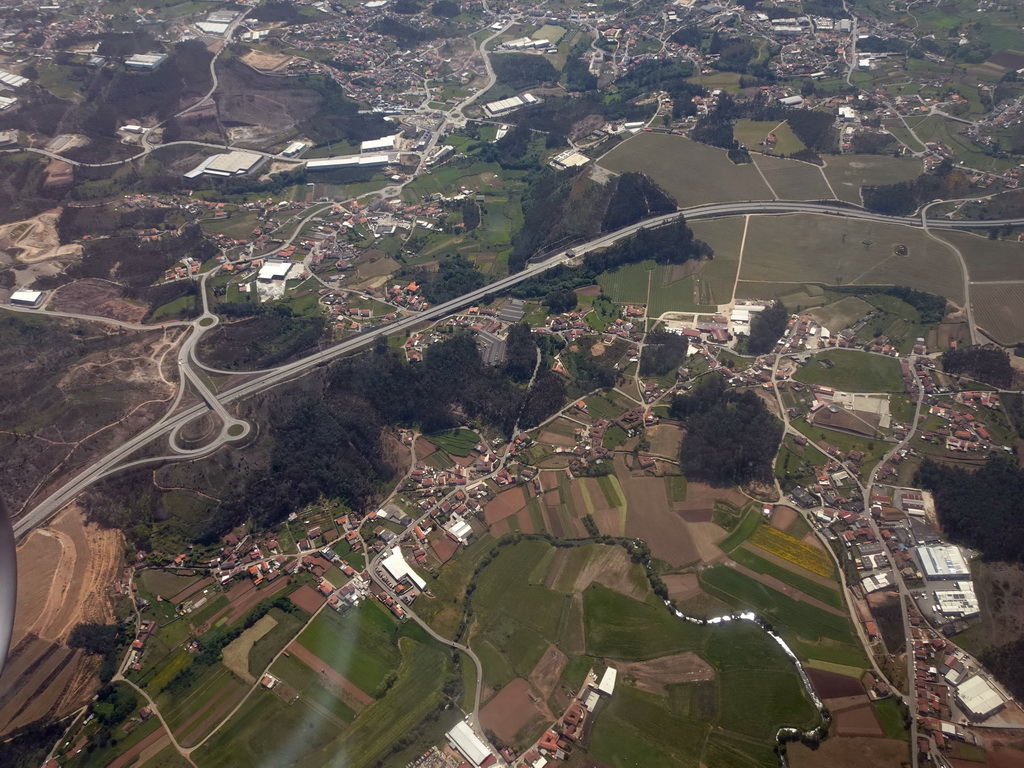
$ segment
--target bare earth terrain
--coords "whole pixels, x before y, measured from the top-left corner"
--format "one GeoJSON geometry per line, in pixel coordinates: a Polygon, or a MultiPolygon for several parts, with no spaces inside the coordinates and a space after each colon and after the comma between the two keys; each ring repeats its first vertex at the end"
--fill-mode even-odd
{"type": "Polygon", "coordinates": [[[67,647],[65,642],[72,629],[79,623],[108,623],[113,621],[111,585],[116,579],[120,565],[122,546],[120,533],[85,524],[82,510],[73,506],[46,527],[33,532],[17,551],[19,576],[18,607],[10,657],[0,682],[0,735],[49,713],[59,717],[81,706],[95,691],[98,659],[67,647]]]}

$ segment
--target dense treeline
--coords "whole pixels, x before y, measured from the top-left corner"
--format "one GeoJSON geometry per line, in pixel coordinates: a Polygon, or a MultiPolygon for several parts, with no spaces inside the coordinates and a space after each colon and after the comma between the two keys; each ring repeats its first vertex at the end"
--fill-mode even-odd
{"type": "Polygon", "coordinates": [[[267,305],[249,302],[219,305],[218,312],[234,318],[250,315],[250,319],[232,326],[222,324],[203,337],[201,354],[217,361],[219,367],[228,370],[247,370],[269,367],[286,362],[315,347],[323,339],[326,322],[323,317],[296,315],[288,305],[275,302],[267,305]]]}
{"type": "Polygon", "coordinates": [[[27,154],[0,155],[0,225],[28,218],[55,207],[66,195],[68,187],[58,187],[46,186],[45,161],[36,156],[27,154]]]}
{"type": "Polygon", "coordinates": [[[663,376],[678,368],[686,358],[688,351],[688,341],[685,336],[664,331],[657,331],[648,334],[643,349],[639,367],[639,371],[642,376],[663,376]]]}
{"type": "MultiPolygon", "coordinates": [[[[262,618],[273,608],[307,618],[308,614],[285,596],[281,595],[272,600],[268,599],[262,601],[246,615],[245,619],[233,626],[218,623],[203,635],[199,651],[193,657],[190,664],[180,671],[162,690],[174,695],[180,695],[202,678],[206,669],[221,661],[223,648],[262,618]]],[[[110,722],[120,722],[128,714],[124,714],[118,719],[110,722]]]]}
{"type": "MultiPolygon", "coordinates": [[[[345,140],[354,143],[376,138],[393,131],[393,125],[387,122],[379,115],[364,115],[359,113],[359,104],[345,96],[342,88],[336,81],[327,76],[304,74],[288,80],[295,86],[313,91],[320,99],[315,113],[298,124],[298,129],[319,145],[329,142],[338,142],[345,140]]],[[[322,174],[316,178],[326,180],[322,174]]]]}
{"type": "Polygon", "coordinates": [[[35,721],[6,736],[0,743],[0,764],[8,768],[38,768],[46,759],[52,747],[64,732],[66,725],[59,721],[35,721]]]}
{"type": "Polygon", "coordinates": [[[66,270],[70,278],[101,278],[116,281],[133,290],[146,288],[162,277],[165,270],[188,254],[200,261],[205,261],[216,254],[217,247],[205,239],[199,225],[194,223],[182,227],[179,233],[167,235],[155,241],[145,241],[136,236],[114,237],[86,242],[84,246],[82,260],[66,270]]]}
{"type": "Polygon", "coordinates": [[[748,353],[754,355],[760,355],[771,351],[785,331],[789,318],[788,312],[781,302],[777,301],[761,312],[753,314],[750,325],[750,332],[747,347],[748,353]]]}
{"type": "Polygon", "coordinates": [[[947,303],[945,297],[913,289],[906,286],[829,286],[829,289],[838,292],[859,295],[886,295],[895,297],[914,307],[919,312],[922,324],[932,324],[941,322],[945,316],[947,303]]]}
{"type": "Polygon", "coordinates": [[[949,161],[945,161],[932,173],[922,175],[912,181],[876,186],[866,186],[862,188],[865,207],[871,211],[891,215],[908,215],[915,212],[922,204],[938,198],[950,199],[964,196],[970,190],[970,180],[962,170],[954,168],[949,161]]]}
{"type": "Polygon", "coordinates": [[[677,220],[663,226],[639,229],[635,235],[609,248],[588,253],[583,257],[584,266],[593,276],[626,265],[650,259],[660,264],[681,264],[693,259],[704,260],[713,258],[713,250],[707,243],[694,237],[693,233],[681,213],[677,220]]]}
{"type": "MultiPolygon", "coordinates": [[[[262,524],[273,524],[322,496],[342,498],[351,508],[361,510],[394,480],[395,473],[381,439],[382,430],[391,424],[418,425],[427,434],[457,427],[467,419],[479,420],[508,434],[522,413],[522,426],[532,426],[558,410],[565,403],[565,385],[556,375],[541,375],[530,392],[515,383],[506,366],[490,367],[483,363],[474,337],[463,333],[430,347],[421,364],[408,364],[381,343],[374,353],[340,361],[331,372],[329,385],[323,393],[281,402],[271,413],[269,429],[273,437],[270,471],[250,474],[237,501],[231,504],[216,531],[252,516],[262,524]]],[[[530,374],[536,357],[536,345],[521,344],[518,340],[515,365],[525,369],[525,359],[530,356],[530,374]]]]}
{"type": "Polygon", "coordinates": [[[974,346],[946,350],[943,354],[941,360],[943,372],[953,375],[965,375],[996,387],[1011,388],[1014,380],[1014,371],[1010,362],[1008,353],[996,346],[974,346]]]}
{"type": "Polygon", "coordinates": [[[585,59],[590,49],[590,38],[586,36],[580,36],[579,40],[570,50],[562,74],[566,89],[573,92],[582,92],[594,90],[598,87],[598,80],[596,76],[590,73],[589,63],[585,59]]]}
{"type": "Polygon", "coordinates": [[[933,492],[939,522],[952,541],[978,550],[985,559],[1018,562],[1024,561],[1024,509],[1020,501],[1024,496],[1024,471],[1012,457],[994,456],[982,467],[974,472],[959,468],[946,466],[926,458],[914,476],[914,484],[933,492]]]}
{"type": "Polygon", "coordinates": [[[480,160],[484,162],[497,162],[507,169],[528,170],[537,168],[540,164],[541,156],[545,141],[534,141],[534,134],[529,126],[521,124],[514,127],[499,140],[493,143],[482,143],[478,145],[480,153],[480,160]]]}
{"type": "Polygon", "coordinates": [[[506,343],[506,358],[504,364],[505,371],[512,381],[520,384],[528,382],[533,373],[536,364],[538,346],[528,323],[518,323],[510,327],[506,343]]]}
{"type": "Polygon", "coordinates": [[[1024,655],[1024,636],[1009,643],[989,649],[981,653],[979,657],[981,661],[1009,691],[1017,699],[1024,697],[1024,666],[1020,663],[1024,655]]]}
{"type": "Polygon", "coordinates": [[[116,673],[124,650],[122,646],[126,643],[127,637],[121,626],[116,624],[78,624],[73,629],[68,639],[68,646],[76,648],[81,648],[88,653],[102,656],[103,660],[99,672],[100,681],[104,684],[108,683],[116,673]]]}
{"type": "Polygon", "coordinates": [[[121,210],[112,205],[100,205],[84,207],[67,206],[62,209],[57,222],[57,231],[61,243],[70,243],[88,236],[92,238],[120,233],[123,230],[135,230],[161,227],[171,214],[171,210],[158,208],[142,208],[121,210]]]}
{"type": "Polygon", "coordinates": [[[278,0],[270,0],[250,11],[249,18],[265,23],[276,22],[284,22],[290,25],[307,23],[312,19],[302,13],[303,7],[298,5],[278,0]]]}
{"type": "Polygon", "coordinates": [[[680,453],[680,467],[688,478],[719,487],[757,483],[772,483],[774,459],[781,441],[783,430],[781,422],[770,413],[761,398],[755,392],[730,390],[718,374],[705,377],[689,394],[675,396],[670,411],[671,417],[682,420],[686,431],[680,453]]]}
{"type": "Polygon", "coordinates": [[[647,218],[671,212],[677,209],[676,201],[650,178],[640,173],[625,173],[616,178],[616,186],[608,207],[602,226],[602,231],[615,231],[647,218]]]}
{"type": "Polygon", "coordinates": [[[571,169],[555,173],[543,173],[536,175],[522,198],[524,223],[512,238],[513,250],[509,258],[509,272],[518,272],[524,267],[528,259],[541,251],[594,237],[599,231],[614,190],[613,184],[600,184],[583,175],[579,169],[571,169]]]}
{"type": "Polygon", "coordinates": [[[591,116],[598,116],[606,120],[649,120],[655,108],[653,103],[636,104],[629,100],[610,97],[606,99],[604,92],[593,90],[574,98],[546,97],[542,103],[518,110],[502,119],[510,123],[522,125],[557,136],[569,136],[582,121],[591,116]]]}
{"type": "Polygon", "coordinates": [[[508,53],[491,55],[491,61],[498,82],[515,90],[519,90],[547,83],[556,83],[559,78],[558,72],[550,62],[545,57],[531,54],[519,53],[508,53]]]}
{"type": "Polygon", "coordinates": [[[484,285],[486,281],[485,276],[476,268],[475,264],[462,254],[453,254],[441,261],[437,270],[415,269],[408,273],[418,282],[425,298],[432,304],[439,304],[461,296],[484,285]]]}

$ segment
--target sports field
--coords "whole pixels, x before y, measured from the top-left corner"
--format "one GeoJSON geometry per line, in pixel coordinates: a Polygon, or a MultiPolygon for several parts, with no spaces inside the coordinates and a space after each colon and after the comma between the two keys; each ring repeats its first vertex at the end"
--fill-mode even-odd
{"type": "Polygon", "coordinates": [[[806,384],[827,386],[847,392],[903,392],[903,387],[899,361],[895,358],[850,350],[833,350],[814,357],[795,374],[793,378],[806,384]]]}
{"type": "Polygon", "coordinates": [[[827,157],[824,171],[838,199],[858,205],[862,204],[860,188],[864,186],[880,185],[912,180],[923,173],[922,161],[911,158],[896,158],[888,156],[856,155],[844,155],[827,157]]]}
{"type": "Polygon", "coordinates": [[[651,177],[675,198],[680,208],[705,203],[771,198],[771,193],[752,164],[736,165],[729,160],[724,150],[697,143],[681,136],[655,133],[640,133],[618,145],[600,160],[601,165],[616,172],[642,172],[651,177]]]}
{"type": "Polygon", "coordinates": [[[749,281],[761,283],[820,283],[826,285],[904,285],[944,296],[957,303],[963,302],[962,274],[957,259],[948,247],[931,239],[919,230],[897,225],[847,219],[836,215],[794,214],[778,216],[751,216],[747,244],[757,243],[757,247],[746,249],[740,273],[740,286],[749,281]],[[896,255],[897,245],[906,246],[907,255],[896,255]]]}

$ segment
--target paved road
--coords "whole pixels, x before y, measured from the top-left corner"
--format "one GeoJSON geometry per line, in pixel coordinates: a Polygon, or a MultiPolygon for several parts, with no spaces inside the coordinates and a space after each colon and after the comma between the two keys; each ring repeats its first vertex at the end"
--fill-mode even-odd
{"type": "MultiPolygon", "coordinates": [[[[229,435],[227,425],[218,437],[203,448],[178,452],[174,455],[124,463],[136,451],[154,441],[175,433],[184,425],[213,408],[222,416],[223,406],[274,387],[336,358],[369,347],[378,336],[398,333],[424,322],[437,319],[479,301],[487,294],[499,293],[564,262],[569,252],[561,252],[540,263],[529,265],[522,272],[506,277],[416,315],[401,319],[372,333],[355,337],[291,363],[257,373],[251,379],[223,393],[209,394],[220,406],[206,403],[192,406],[151,426],[72,478],[15,523],[15,534],[19,538],[44,523],[85,488],[116,470],[154,461],[188,457],[194,458],[211,453],[230,441],[241,437],[229,435]]],[[[754,214],[818,213],[921,228],[922,219],[893,217],[823,202],[750,201],[701,205],[641,222],[573,247],[571,251],[575,256],[607,247],[644,229],[673,223],[682,214],[689,220],[694,220],[754,214]]],[[[1024,218],[980,222],[928,221],[928,230],[946,230],[960,227],[984,229],[1006,225],[1023,226],[1024,218]]],[[[189,354],[180,359],[184,369],[191,369],[194,359],[194,349],[204,329],[200,318],[195,321],[189,354]]]]}

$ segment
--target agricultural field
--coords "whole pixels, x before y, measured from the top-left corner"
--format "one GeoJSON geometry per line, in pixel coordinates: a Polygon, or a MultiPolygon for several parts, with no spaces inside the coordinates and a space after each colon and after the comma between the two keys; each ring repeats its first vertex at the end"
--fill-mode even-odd
{"type": "Polygon", "coordinates": [[[1012,345],[1024,341],[1024,319],[1019,308],[1024,305],[1024,282],[1013,283],[986,285],[972,285],[971,290],[972,303],[975,309],[975,319],[979,327],[994,340],[1003,345],[1012,345]]]}
{"type": "Polygon", "coordinates": [[[888,156],[858,155],[847,154],[827,157],[824,172],[837,198],[858,205],[862,205],[861,186],[882,185],[913,180],[923,172],[921,161],[911,158],[896,158],[888,156]]]}
{"type": "Polygon", "coordinates": [[[942,296],[961,304],[963,300],[962,274],[956,257],[948,246],[930,239],[922,231],[899,225],[853,220],[831,215],[788,214],[780,216],[751,216],[747,238],[759,246],[745,253],[740,274],[740,286],[747,282],[771,283],[783,277],[787,283],[819,283],[823,285],[905,285],[942,296]],[[895,255],[899,244],[907,247],[907,255],[895,255]]]}
{"type": "Polygon", "coordinates": [[[827,578],[834,577],[834,570],[831,558],[824,552],[771,526],[761,525],[754,532],[749,540],[750,544],[790,562],[798,567],[827,578]]]}
{"type": "Polygon", "coordinates": [[[903,386],[899,361],[895,358],[849,350],[836,350],[816,355],[793,376],[794,380],[811,385],[822,385],[848,392],[903,392],[903,386]]]}
{"type": "Polygon", "coordinates": [[[660,766],[733,765],[773,765],[763,760],[776,730],[783,725],[810,727],[817,721],[817,713],[802,688],[795,669],[781,659],[778,649],[761,629],[744,621],[715,627],[702,653],[713,671],[715,682],[668,683],[666,697],[634,684],[621,682],[608,706],[599,712],[589,748],[589,756],[608,765],[656,765],[660,766]],[[722,742],[729,743],[731,756],[723,762],[718,757],[722,742]]]}
{"type": "Polygon", "coordinates": [[[774,194],[773,197],[782,200],[832,200],[835,196],[819,167],[805,162],[755,154],[751,158],[764,175],[774,194]]]}
{"type": "Polygon", "coordinates": [[[473,450],[475,445],[480,442],[480,437],[477,433],[467,429],[460,429],[428,436],[429,441],[453,456],[467,457],[473,450]]]}
{"type": "Polygon", "coordinates": [[[840,609],[843,605],[843,600],[838,590],[795,572],[789,568],[764,558],[745,547],[740,547],[730,552],[730,559],[752,570],[774,578],[800,591],[809,596],[840,609]]]}
{"type": "Polygon", "coordinates": [[[771,198],[771,194],[755,167],[750,164],[736,165],[729,160],[725,151],[695,142],[680,136],[656,133],[640,133],[618,145],[600,160],[600,165],[618,173],[639,172],[647,174],[675,198],[681,208],[706,203],[771,198]]]}
{"type": "Polygon", "coordinates": [[[775,155],[789,155],[807,148],[794,133],[786,121],[779,123],[775,121],[755,121],[741,118],[734,123],[734,138],[749,149],[757,151],[760,144],[766,139],[769,134],[774,133],[777,141],[775,148],[775,155]]]}
{"type": "MultiPolygon", "coordinates": [[[[293,759],[312,765],[326,764],[329,755],[348,754],[346,765],[363,767],[375,764],[401,736],[409,734],[427,714],[441,703],[441,686],[449,666],[448,657],[439,647],[403,638],[400,642],[401,665],[393,685],[385,696],[365,709],[353,719],[351,711],[316,683],[306,683],[302,696],[288,704],[277,693],[258,689],[235,715],[194,757],[202,768],[238,765],[240,759],[257,765],[269,754],[280,754],[285,748],[293,759]]],[[[284,671],[281,676],[289,686],[300,682],[295,673],[284,671]]],[[[316,677],[307,667],[304,675],[316,677]]]]}
{"type": "Polygon", "coordinates": [[[716,565],[700,573],[701,586],[711,594],[738,608],[753,610],[772,624],[793,647],[795,652],[803,658],[822,658],[827,661],[835,661],[837,653],[841,653],[853,667],[864,663],[862,650],[849,618],[843,611],[831,612],[783,594],[728,566],[716,565]]]}
{"type": "Polygon", "coordinates": [[[404,626],[400,628],[388,611],[375,600],[366,600],[359,607],[342,614],[329,610],[324,611],[298,636],[298,643],[370,696],[374,696],[387,678],[398,667],[400,660],[396,640],[404,626]]]}
{"type": "Polygon", "coordinates": [[[844,329],[849,327],[858,319],[870,313],[873,308],[871,304],[855,296],[847,296],[833,303],[811,309],[806,314],[828,329],[833,335],[844,329]]]}

